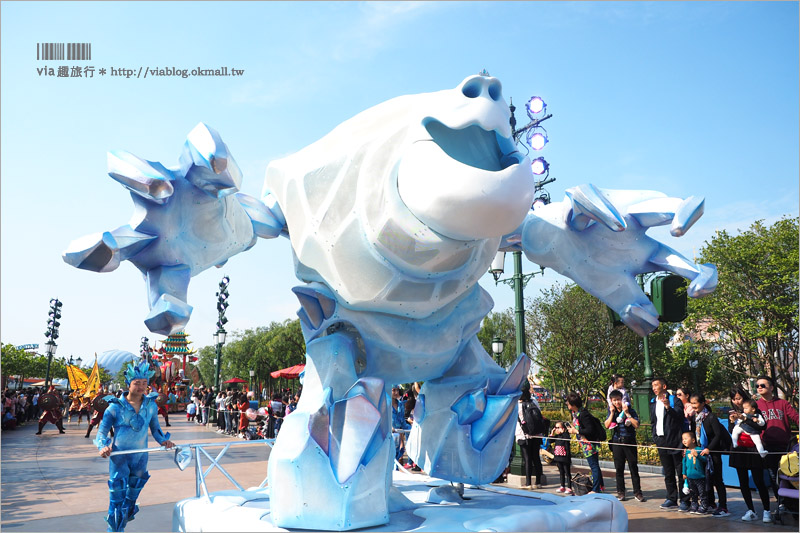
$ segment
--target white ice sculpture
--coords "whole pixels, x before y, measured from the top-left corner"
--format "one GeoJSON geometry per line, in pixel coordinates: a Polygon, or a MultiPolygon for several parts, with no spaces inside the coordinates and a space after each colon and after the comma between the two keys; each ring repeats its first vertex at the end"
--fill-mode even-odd
{"type": "Polygon", "coordinates": [[[127,155],[113,158],[112,176],[130,189],[138,210],[130,226],[74,243],[63,257],[69,264],[98,271],[113,270],[123,258],[133,261],[147,277],[152,308],[147,324],[153,332],[181,329],[192,311],[185,300],[189,277],[252,246],[256,237],[289,236],[293,248],[297,277],[305,283],[294,290],[302,306],[299,314],[308,352],[304,392],[297,410],[286,419],[268,464],[271,504],[271,522],[278,527],[343,530],[381,525],[388,522],[393,451],[388,390],[392,383],[424,381],[408,446],[410,456],[432,476],[467,483],[488,483],[497,477],[507,462],[515,425],[513,412],[530,360],[522,354],[508,373],[495,364],[475,338],[482,320],[493,304],[477,283],[498,250],[522,249],[531,261],[563,273],[611,306],[631,328],[643,335],[658,326],[657,313],[632,278],[639,272],[670,270],[690,279],[689,296],[702,296],[716,288],[716,269],[710,265],[697,265],[644,234],[649,226],[672,223],[672,235],[680,236],[702,215],[703,199],[680,200],[649,191],[602,191],[589,184],[570,189],[564,201],[531,211],[534,183],[529,160],[515,151],[500,82],[488,76],[470,76],[454,89],[396,98],[364,111],[313,144],[268,166],[262,202],[242,195],[228,196],[241,183],[239,170],[217,133],[200,124],[190,135],[178,168],[172,169],[127,155]]]}

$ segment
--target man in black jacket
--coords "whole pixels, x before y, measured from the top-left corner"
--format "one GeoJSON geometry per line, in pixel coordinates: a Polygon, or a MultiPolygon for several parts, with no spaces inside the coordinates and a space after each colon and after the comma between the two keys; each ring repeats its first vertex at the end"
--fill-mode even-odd
{"type": "Polygon", "coordinates": [[[682,493],[679,489],[682,478],[682,451],[674,449],[681,448],[681,435],[683,430],[684,416],[684,410],[682,402],[677,398],[667,392],[667,384],[665,378],[654,378],[652,382],[652,390],[655,396],[650,401],[650,417],[652,425],[652,439],[658,448],[659,458],[664,470],[667,497],[660,507],[664,509],[677,509],[685,512],[689,510],[689,496],[682,493]]]}

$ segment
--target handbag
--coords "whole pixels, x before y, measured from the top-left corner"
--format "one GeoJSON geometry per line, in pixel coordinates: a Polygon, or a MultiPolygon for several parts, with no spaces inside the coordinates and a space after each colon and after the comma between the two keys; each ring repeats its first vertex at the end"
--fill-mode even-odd
{"type": "Polygon", "coordinates": [[[586,494],[592,490],[593,483],[591,477],[581,473],[577,473],[572,476],[571,482],[573,491],[575,496],[581,496],[586,494]]]}

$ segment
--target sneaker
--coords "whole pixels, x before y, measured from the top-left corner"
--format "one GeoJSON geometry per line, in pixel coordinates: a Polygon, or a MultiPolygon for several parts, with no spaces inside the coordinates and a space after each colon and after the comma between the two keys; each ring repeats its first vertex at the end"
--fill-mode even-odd
{"type": "Polygon", "coordinates": [[[671,500],[667,499],[660,506],[661,509],[669,510],[674,509],[678,507],[677,503],[671,500]]]}
{"type": "Polygon", "coordinates": [[[691,514],[701,514],[697,505],[693,505],[689,508],[688,513],[691,514]]]}
{"type": "Polygon", "coordinates": [[[716,510],[712,512],[712,516],[717,517],[725,517],[730,516],[730,514],[727,509],[723,508],[717,508],[716,510]]]}
{"type": "Polygon", "coordinates": [[[635,498],[635,499],[640,502],[644,502],[647,500],[641,492],[638,493],[636,493],[635,498]]]}
{"type": "Polygon", "coordinates": [[[756,521],[757,517],[756,513],[752,510],[748,510],[746,514],[740,519],[743,521],[756,521]]]}
{"type": "Polygon", "coordinates": [[[771,515],[770,511],[764,510],[763,513],[763,523],[772,523],[773,521],[772,515],[771,515]]]}
{"type": "Polygon", "coordinates": [[[698,511],[694,514],[700,515],[711,516],[712,512],[706,507],[700,507],[696,510],[698,511]]]}
{"type": "Polygon", "coordinates": [[[686,512],[690,510],[688,509],[690,508],[689,503],[685,502],[681,502],[678,507],[678,511],[682,512],[686,512]]]}
{"type": "Polygon", "coordinates": [[[555,492],[564,494],[566,491],[565,487],[561,487],[555,490],[555,492]]]}
{"type": "Polygon", "coordinates": [[[620,501],[626,501],[626,498],[624,493],[619,492],[619,493],[616,494],[616,498],[620,501]]]}
{"type": "Polygon", "coordinates": [[[532,487],[534,489],[541,489],[542,487],[542,485],[537,483],[538,484],[533,484],[532,487]]]}
{"type": "Polygon", "coordinates": [[[567,488],[564,490],[564,494],[567,495],[574,495],[573,489],[567,488]]]}

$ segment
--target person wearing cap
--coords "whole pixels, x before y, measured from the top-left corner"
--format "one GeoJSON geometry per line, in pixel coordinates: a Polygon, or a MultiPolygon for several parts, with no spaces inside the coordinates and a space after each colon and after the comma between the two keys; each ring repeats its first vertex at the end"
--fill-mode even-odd
{"type": "Polygon", "coordinates": [[[155,374],[145,360],[137,365],[129,364],[125,373],[125,380],[129,390],[126,396],[118,398],[108,395],[105,399],[109,404],[98,429],[98,434],[94,442],[98,448],[101,457],[110,458],[109,469],[109,480],[110,500],[108,514],[105,519],[108,525],[108,531],[122,532],[128,521],[133,520],[138,508],[136,501],[143,487],[150,476],[147,470],[148,453],[136,453],[111,456],[112,452],[147,448],[148,429],[158,443],[168,449],[174,447],[169,433],[163,433],[158,421],[158,407],[155,401],[157,393],[145,394],[149,378],[155,374]],[[114,427],[113,441],[109,436],[109,430],[114,427]]]}

